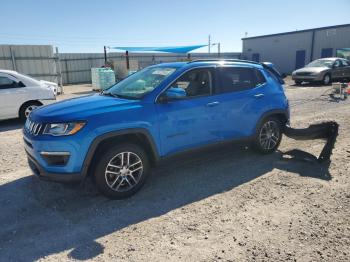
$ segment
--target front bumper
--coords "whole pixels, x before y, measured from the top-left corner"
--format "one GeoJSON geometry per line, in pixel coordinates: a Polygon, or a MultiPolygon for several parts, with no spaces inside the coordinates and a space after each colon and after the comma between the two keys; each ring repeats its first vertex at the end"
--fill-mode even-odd
{"type": "Polygon", "coordinates": [[[322,80],[322,76],[318,75],[311,75],[307,76],[303,75],[292,75],[292,79],[295,81],[302,81],[309,82],[316,81],[320,81],[322,80]]]}
{"type": "Polygon", "coordinates": [[[24,147],[27,154],[29,165],[33,172],[35,174],[41,178],[56,181],[66,182],[83,180],[85,178],[86,174],[84,167],[85,157],[88,151],[90,143],[89,136],[82,132],[73,136],[61,137],[53,137],[46,135],[38,135],[36,136],[28,132],[24,127],[23,131],[24,147]],[[67,153],[67,156],[56,154],[58,153],[67,153]]]}
{"type": "Polygon", "coordinates": [[[36,161],[34,157],[32,157],[26,150],[28,160],[28,164],[31,169],[33,173],[43,180],[47,180],[61,182],[77,182],[82,180],[83,176],[78,173],[56,173],[48,172],[36,161]]]}
{"type": "Polygon", "coordinates": [[[58,102],[57,101],[55,96],[54,98],[50,99],[45,99],[39,100],[42,104],[44,106],[58,102]]]}

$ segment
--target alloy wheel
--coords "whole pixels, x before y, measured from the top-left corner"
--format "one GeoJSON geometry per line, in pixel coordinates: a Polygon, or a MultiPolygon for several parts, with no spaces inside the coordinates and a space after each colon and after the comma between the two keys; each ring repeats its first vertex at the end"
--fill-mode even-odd
{"type": "Polygon", "coordinates": [[[143,173],[143,164],[141,158],[136,154],[132,152],[121,152],[112,158],[107,165],[105,172],[105,178],[106,182],[110,189],[114,191],[120,192],[124,192],[130,190],[136,185],[137,185],[141,178],[143,173]]]}
{"type": "Polygon", "coordinates": [[[330,83],[330,77],[328,74],[324,76],[324,78],[323,82],[326,86],[327,85],[330,83]]]}
{"type": "Polygon", "coordinates": [[[28,117],[32,111],[38,107],[37,105],[29,105],[25,110],[24,114],[25,112],[25,117],[28,118],[28,117]]]}
{"type": "Polygon", "coordinates": [[[270,150],[272,149],[278,144],[280,136],[280,130],[278,125],[279,124],[274,121],[268,121],[262,126],[259,137],[259,142],[261,146],[264,150],[270,150]]]}

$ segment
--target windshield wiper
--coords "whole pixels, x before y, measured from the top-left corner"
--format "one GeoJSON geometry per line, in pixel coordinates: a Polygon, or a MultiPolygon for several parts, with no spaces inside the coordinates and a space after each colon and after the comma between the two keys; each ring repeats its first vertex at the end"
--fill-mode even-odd
{"type": "Polygon", "coordinates": [[[123,95],[119,94],[114,94],[110,92],[103,92],[102,90],[101,95],[112,96],[110,97],[121,98],[126,99],[137,100],[138,98],[130,96],[123,95]]]}
{"type": "Polygon", "coordinates": [[[112,93],[108,92],[101,91],[100,94],[102,95],[115,97],[114,96],[112,93]]]}

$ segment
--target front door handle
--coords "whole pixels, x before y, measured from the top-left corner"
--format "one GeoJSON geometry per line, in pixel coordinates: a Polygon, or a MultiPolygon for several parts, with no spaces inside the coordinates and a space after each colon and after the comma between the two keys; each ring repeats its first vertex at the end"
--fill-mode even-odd
{"type": "Polygon", "coordinates": [[[259,98],[263,98],[264,96],[264,94],[255,94],[254,97],[258,99],[259,98]]]}
{"type": "Polygon", "coordinates": [[[219,105],[219,102],[217,101],[213,102],[211,102],[206,105],[206,106],[211,107],[218,105],[219,105]]]}

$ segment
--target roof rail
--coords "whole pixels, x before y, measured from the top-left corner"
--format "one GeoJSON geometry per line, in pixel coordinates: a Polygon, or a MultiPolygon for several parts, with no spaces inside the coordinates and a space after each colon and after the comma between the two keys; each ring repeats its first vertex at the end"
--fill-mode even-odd
{"type": "Polygon", "coordinates": [[[222,61],[233,62],[248,63],[253,64],[257,64],[261,65],[261,63],[253,61],[238,59],[222,59],[219,58],[215,59],[198,59],[190,61],[187,63],[202,62],[211,62],[222,61]]]}
{"type": "Polygon", "coordinates": [[[263,62],[261,63],[253,61],[236,59],[196,59],[198,60],[193,60],[188,62],[188,63],[199,62],[209,62],[214,61],[212,62],[218,61],[222,61],[235,62],[244,63],[255,64],[260,65],[274,75],[275,75],[280,83],[280,84],[284,84],[285,83],[281,74],[275,69],[271,63],[267,62],[263,62]]]}

